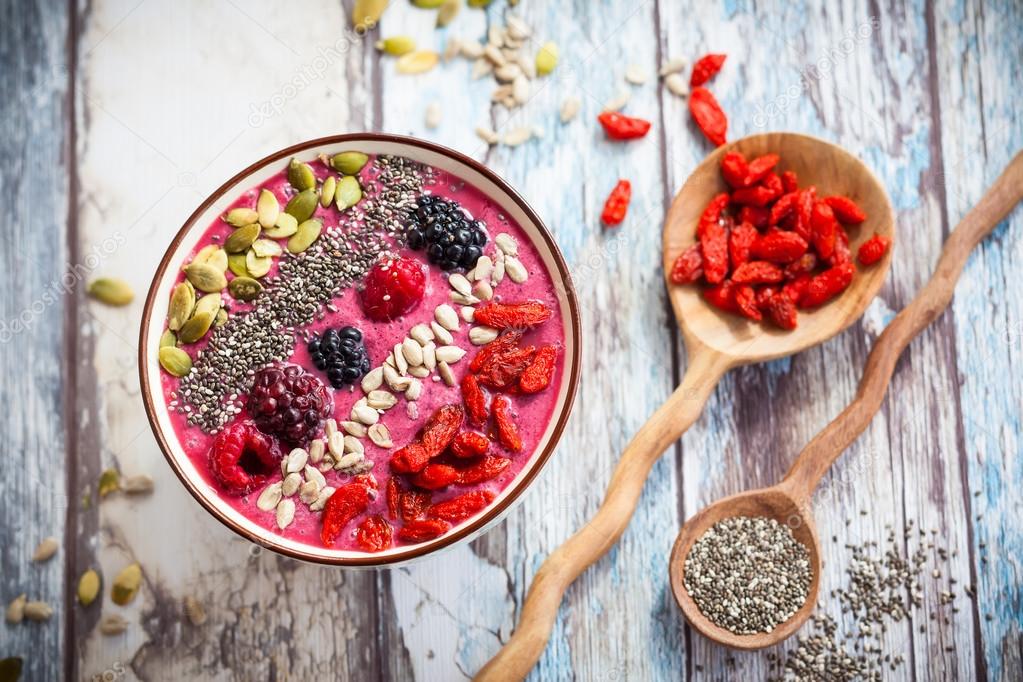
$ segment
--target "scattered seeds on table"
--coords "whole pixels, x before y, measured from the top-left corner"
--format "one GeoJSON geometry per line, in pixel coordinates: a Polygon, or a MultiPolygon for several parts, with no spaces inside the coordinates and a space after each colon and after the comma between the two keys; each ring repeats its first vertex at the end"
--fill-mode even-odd
{"type": "Polygon", "coordinates": [[[77,595],[79,603],[84,607],[88,607],[97,597],[101,588],[101,582],[99,574],[94,569],[89,569],[83,573],[78,582],[77,595]]]}
{"type": "Polygon", "coordinates": [[[646,83],[648,77],[646,71],[640,66],[636,64],[630,64],[626,69],[624,78],[629,83],[633,85],[642,85],[646,83]]]}
{"type": "Polygon", "coordinates": [[[442,118],[442,110],[440,104],[436,102],[432,102],[427,105],[425,112],[424,119],[426,127],[430,129],[436,129],[440,125],[442,118]]]}
{"type": "Polygon", "coordinates": [[[560,119],[563,124],[572,121],[577,115],[581,106],[581,102],[579,98],[571,95],[566,97],[562,103],[560,111],[560,119]]]}
{"type": "Polygon", "coordinates": [[[475,129],[477,136],[489,145],[495,145],[500,141],[500,137],[491,128],[480,126],[475,129]]]}
{"type": "Polygon", "coordinates": [[[679,58],[673,58],[664,63],[659,70],[659,76],[663,78],[673,74],[679,73],[685,69],[687,63],[685,59],[679,58]]]}
{"type": "Polygon", "coordinates": [[[151,493],[154,488],[154,482],[152,478],[144,473],[132,476],[121,479],[120,487],[124,493],[134,495],[151,493]]]}
{"type": "Polygon", "coordinates": [[[139,563],[132,563],[126,567],[116,576],[111,589],[111,598],[114,603],[123,606],[132,602],[137,594],[142,581],[142,571],[139,563]]]}
{"type": "Polygon", "coordinates": [[[201,626],[207,621],[207,615],[203,606],[194,596],[186,596],[184,600],[184,611],[190,623],[194,626],[201,626]]]}
{"type": "Polygon", "coordinates": [[[606,102],[601,110],[604,112],[615,111],[619,111],[627,105],[632,95],[627,91],[623,90],[616,96],[606,102]]]}
{"type": "Polygon", "coordinates": [[[410,75],[420,74],[429,71],[435,67],[439,60],[439,55],[435,51],[423,50],[406,54],[398,59],[396,65],[396,69],[398,73],[410,75]]]}
{"type": "Polygon", "coordinates": [[[120,474],[116,469],[108,468],[101,473],[98,482],[98,492],[100,497],[103,498],[107,495],[120,489],[120,474]]]}
{"type": "Polygon", "coordinates": [[[437,28],[442,28],[450,24],[458,14],[461,6],[461,0],[444,0],[437,13],[436,24],[437,28]]]}
{"type": "Polygon", "coordinates": [[[44,601],[29,601],[23,605],[24,618],[34,621],[42,621],[49,620],[53,613],[52,607],[44,601]]]}
{"type": "Polygon", "coordinates": [[[27,602],[27,597],[25,594],[21,594],[10,602],[6,610],[6,621],[13,624],[20,623],[24,617],[24,609],[27,602]]]}
{"type": "Polygon", "coordinates": [[[101,633],[107,636],[121,634],[127,630],[128,625],[128,621],[119,614],[115,613],[109,613],[101,617],[99,624],[99,629],[101,633]]]}
{"type": "Polygon", "coordinates": [[[668,75],[664,80],[665,87],[674,95],[681,98],[685,98],[688,96],[689,90],[688,86],[684,78],[680,74],[674,73],[668,75]]]}
{"type": "Polygon", "coordinates": [[[404,35],[400,35],[378,40],[375,46],[379,50],[393,56],[399,57],[414,51],[416,48],[416,42],[412,37],[404,35]]]}
{"type": "Polygon", "coordinates": [[[542,76],[549,75],[555,68],[558,62],[559,54],[557,45],[553,42],[547,42],[541,47],[537,53],[535,62],[537,75],[542,76]]]}
{"type": "Polygon", "coordinates": [[[46,537],[37,546],[32,557],[33,562],[43,562],[48,560],[54,556],[59,548],[59,543],[55,537],[46,537]]]}
{"type": "Polygon", "coordinates": [[[125,281],[117,278],[103,277],[91,281],[86,289],[89,295],[102,303],[112,306],[122,306],[127,305],[134,299],[134,294],[130,285],[125,281]]]}

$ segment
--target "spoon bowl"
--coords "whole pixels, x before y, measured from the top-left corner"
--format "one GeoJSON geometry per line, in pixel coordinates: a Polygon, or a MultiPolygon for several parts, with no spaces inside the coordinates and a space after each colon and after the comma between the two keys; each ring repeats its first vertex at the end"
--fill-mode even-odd
{"type": "MultiPolygon", "coordinates": [[[[666,219],[663,234],[664,271],[667,277],[677,256],[695,242],[695,228],[705,207],[715,195],[729,190],[720,173],[721,158],[729,151],[739,151],[749,159],[771,153],[781,156],[777,171],[792,170],[797,174],[801,187],[815,185],[819,196],[844,195],[854,200],[866,213],[867,219],[862,225],[850,227],[850,251],[855,254],[859,246],[876,233],[894,239],[895,225],[893,208],[886,191],[878,179],[862,161],[836,145],[814,137],[795,133],[766,133],[747,137],[719,148],[700,163],[676,196],[666,219]]],[[[668,295],[691,354],[699,344],[733,359],[736,365],[770,360],[790,355],[827,340],[858,319],[883,284],[891,262],[892,252],[890,248],[881,261],[867,268],[858,269],[849,287],[841,295],[819,308],[799,311],[799,324],[795,330],[784,330],[725,313],[712,307],[702,298],[700,286],[668,284],[668,295]]]]}

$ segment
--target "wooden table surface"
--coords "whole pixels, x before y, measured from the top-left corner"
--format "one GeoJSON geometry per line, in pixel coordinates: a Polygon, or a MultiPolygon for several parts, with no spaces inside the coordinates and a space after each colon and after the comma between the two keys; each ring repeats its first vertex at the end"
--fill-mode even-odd
{"type": "MultiPolygon", "coordinates": [[[[789,359],[732,371],[715,391],[702,418],[658,463],[623,541],[570,589],[535,679],[762,679],[769,652],[734,654],[714,647],[686,627],[668,589],[666,558],[680,523],[704,504],[731,492],[775,482],[801,447],[851,399],[871,342],[930,275],[943,240],[1023,142],[1023,6],[1016,0],[914,2],[699,3],[523,0],[517,10],[540,41],[556,40],[562,61],[526,106],[510,115],[489,103],[492,80],[471,81],[468,61],[456,60],[419,77],[402,76],[371,47],[378,35],[408,34],[440,50],[447,36],[478,39],[507,9],[500,0],[485,12],[465,9],[447,31],[434,31],[432,14],[395,0],[376,31],[360,37],[348,29],[350,2],[215,0],[3,0],[0,4],[0,193],[5,203],[0,300],[0,499],[4,500],[0,586],[4,604],[24,592],[54,606],[49,622],[0,626],[0,655],[25,658],[25,679],[247,679],[464,679],[480,668],[509,636],[529,580],[546,555],[594,512],[622,446],[674,387],[686,361],[666,300],[660,264],[660,227],[669,199],[709,148],[688,118],[685,102],[656,84],[625,86],[624,69],[633,62],[652,75],[666,58],[726,51],[727,65],[711,86],[731,116],[730,138],[767,130],[797,130],[833,140],[863,158],[887,186],[898,214],[899,239],[889,280],[862,320],[824,345],[789,359]],[[584,371],[574,414],[553,461],[503,524],[472,543],[407,568],[361,573],[303,565],[262,551],[215,522],[183,490],[159,452],[143,412],[135,364],[141,300],[168,239],[205,195],[250,161],[301,139],[358,130],[383,130],[431,139],[482,159],[523,193],[550,226],[574,271],[585,328],[584,371]],[[74,603],[76,578],[92,566],[107,580],[133,559],[145,569],[141,597],[124,609],[104,599],[86,610],[74,603]],[[632,92],[627,111],[653,120],[652,134],[627,146],[606,141],[593,120],[604,104],[627,86],[632,92]],[[83,283],[100,274],[123,276],[138,293],[128,308],[106,308],[86,299],[83,283]],[[105,467],[156,479],[151,496],[96,498],[96,479],[105,467]],[[631,179],[635,193],[627,221],[616,231],[603,232],[597,218],[604,198],[619,176],[631,179]],[[498,129],[536,125],[545,135],[516,148],[484,146],[472,131],[482,123],[498,129]],[[52,534],[63,541],[57,557],[42,565],[30,561],[37,542],[52,534]],[[118,611],[131,622],[123,636],[100,635],[99,617],[118,611]],[[187,594],[205,604],[209,622],[193,627],[181,614],[187,594]],[[556,111],[568,94],[583,100],[579,119],[562,126],[556,111]],[[436,131],[425,128],[424,108],[439,102],[444,120],[436,131]]],[[[915,520],[952,552],[944,579],[923,581],[928,609],[953,577],[977,590],[950,619],[890,626],[885,646],[907,659],[891,679],[1021,679],[1023,675],[1023,503],[1023,383],[1022,210],[1018,210],[972,255],[950,310],[911,345],[899,365],[882,411],[830,474],[815,507],[826,549],[821,611],[840,615],[828,591],[843,584],[848,541],[883,540],[887,528],[915,520]]]]}

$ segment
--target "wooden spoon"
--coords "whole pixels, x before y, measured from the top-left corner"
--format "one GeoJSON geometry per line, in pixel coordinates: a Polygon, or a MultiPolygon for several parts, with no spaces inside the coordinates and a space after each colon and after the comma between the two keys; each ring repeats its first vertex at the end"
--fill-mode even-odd
{"type": "MultiPolygon", "coordinates": [[[[549,556],[535,576],[524,602],[518,628],[505,646],[478,674],[477,680],[507,680],[524,678],[543,652],[565,590],[580,573],[606,553],[624,532],[639,500],[645,480],[657,459],[699,416],[706,401],[723,374],[732,367],[786,356],[827,340],[857,320],[882,285],[891,260],[890,250],[881,262],[857,272],[850,287],[840,297],[816,310],[800,312],[798,329],[785,331],[713,309],[702,299],[699,287],[668,284],[668,291],[688,353],[688,367],[679,387],[642,427],[624,451],[612,475],[604,501],[592,519],[549,556]]],[[[720,172],[720,159],[727,151],[738,150],[750,158],[773,152],[781,156],[780,169],[796,171],[802,185],[815,184],[821,195],[840,194],[853,198],[868,215],[868,221],[853,231],[852,250],[876,232],[894,238],[893,209],[881,183],[860,160],[833,144],[808,136],[789,133],[770,133],[746,137],[714,151],[697,167],[676,196],[666,218],[663,236],[664,267],[666,278],[677,255],[694,242],[697,220],[712,197],[727,189],[720,172]]]]}
{"type": "Polygon", "coordinates": [[[779,643],[800,628],[810,615],[817,601],[820,569],[819,543],[811,506],[811,497],[818,483],[834,461],[865,429],[881,405],[897,360],[910,341],[943,312],[951,300],[954,286],[971,251],[1023,198],[1023,155],[1021,151],[1016,156],[974,209],[970,211],[950,235],[943,249],[934,275],[909,305],[898,314],[882,333],[868,357],[855,399],[842,413],[816,436],[800,454],[783,480],[775,486],[726,497],[700,511],[684,524],[673,547],[669,567],[671,585],[676,599],[692,626],[711,640],[737,649],[758,649],[779,643]],[[788,525],[796,538],[809,549],[813,575],[806,602],[794,615],[767,634],[737,635],[716,625],[703,615],[684,587],[685,560],[693,543],[714,523],[734,516],[766,516],[788,525]]]}

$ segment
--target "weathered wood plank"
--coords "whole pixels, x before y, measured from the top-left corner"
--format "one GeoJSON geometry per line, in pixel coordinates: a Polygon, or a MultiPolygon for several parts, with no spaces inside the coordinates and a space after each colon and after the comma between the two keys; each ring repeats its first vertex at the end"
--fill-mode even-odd
{"type": "Polygon", "coordinates": [[[5,510],[0,557],[0,590],[4,606],[21,594],[51,604],[54,614],[46,623],[2,624],[0,657],[17,656],[24,658],[24,679],[58,679],[62,674],[63,657],[68,645],[63,624],[67,608],[64,575],[67,555],[63,550],[43,565],[30,561],[38,541],[52,535],[63,543],[68,499],[63,474],[68,464],[65,447],[64,331],[69,298],[84,287],[83,274],[64,238],[68,206],[69,62],[65,47],[69,33],[68,7],[44,2],[4,2],[0,4],[0,90],[6,94],[0,100],[0,194],[8,206],[0,257],[0,362],[4,378],[0,393],[0,432],[4,449],[0,461],[0,492],[5,510]]]}

